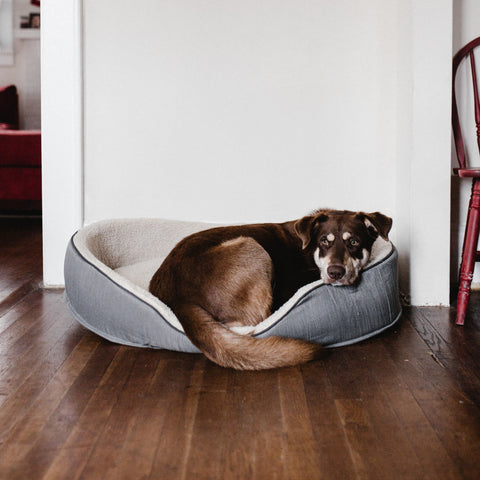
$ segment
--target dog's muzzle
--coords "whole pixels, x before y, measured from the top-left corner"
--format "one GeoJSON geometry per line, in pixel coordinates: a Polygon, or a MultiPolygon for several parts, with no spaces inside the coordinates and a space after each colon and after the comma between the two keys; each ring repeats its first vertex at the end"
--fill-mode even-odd
{"type": "Polygon", "coordinates": [[[338,281],[342,279],[347,271],[343,265],[333,264],[334,265],[329,265],[327,268],[327,274],[330,279],[334,281],[338,281]]]}
{"type": "Polygon", "coordinates": [[[357,280],[363,267],[365,266],[369,258],[369,254],[365,249],[363,258],[357,259],[349,257],[344,259],[344,263],[333,260],[331,256],[321,258],[319,255],[319,251],[317,250],[314,256],[315,261],[320,271],[320,274],[325,284],[336,286],[349,286],[354,284],[357,280]]]}

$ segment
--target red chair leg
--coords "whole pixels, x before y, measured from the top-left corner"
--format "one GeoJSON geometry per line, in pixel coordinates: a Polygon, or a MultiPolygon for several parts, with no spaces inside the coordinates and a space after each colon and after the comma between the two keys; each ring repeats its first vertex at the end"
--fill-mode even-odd
{"type": "Polygon", "coordinates": [[[472,185],[472,192],[470,200],[469,208],[465,233],[460,274],[460,280],[457,304],[457,308],[456,325],[463,325],[470,295],[470,290],[477,254],[477,250],[480,226],[480,179],[474,178],[472,185]]]}

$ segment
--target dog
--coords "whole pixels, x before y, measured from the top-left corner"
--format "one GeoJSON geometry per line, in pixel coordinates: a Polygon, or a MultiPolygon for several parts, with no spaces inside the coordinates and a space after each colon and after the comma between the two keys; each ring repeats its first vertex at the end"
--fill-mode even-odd
{"type": "Polygon", "coordinates": [[[242,370],[259,370],[296,365],[320,358],[323,346],[316,343],[284,337],[271,337],[260,339],[232,331],[233,327],[257,325],[284,303],[301,287],[321,278],[325,284],[351,286],[358,280],[361,270],[368,262],[374,242],[379,235],[387,241],[393,220],[378,212],[370,213],[330,210],[318,210],[298,220],[281,223],[271,223],[218,227],[196,233],[181,240],[163,262],[150,281],[149,291],[172,309],[181,323],[188,338],[212,361],[222,366],[242,370]]]}

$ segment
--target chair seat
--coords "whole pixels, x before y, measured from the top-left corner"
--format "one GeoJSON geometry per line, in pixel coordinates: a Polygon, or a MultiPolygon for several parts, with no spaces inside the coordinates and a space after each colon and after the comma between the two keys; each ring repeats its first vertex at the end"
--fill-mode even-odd
{"type": "Polygon", "coordinates": [[[454,174],[455,174],[462,178],[479,178],[480,176],[480,167],[476,168],[454,168],[453,170],[454,174]]]}

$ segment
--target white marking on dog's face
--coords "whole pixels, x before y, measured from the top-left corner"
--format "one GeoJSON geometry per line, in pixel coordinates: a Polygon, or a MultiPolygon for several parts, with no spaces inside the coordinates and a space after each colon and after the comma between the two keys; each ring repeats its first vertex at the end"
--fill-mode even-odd
{"type": "Polygon", "coordinates": [[[349,232],[344,232],[342,236],[343,240],[345,240],[345,241],[349,239],[350,237],[351,239],[352,234],[349,232]]]}
{"type": "Polygon", "coordinates": [[[328,268],[332,263],[332,256],[329,254],[323,257],[320,256],[320,250],[318,247],[314,253],[314,259],[315,263],[319,269],[321,278],[325,284],[336,286],[352,285],[358,277],[361,270],[365,267],[369,260],[370,254],[367,249],[362,249],[362,259],[355,258],[345,253],[343,261],[343,266],[345,269],[345,274],[341,279],[337,280],[332,279],[328,274],[328,268]]]}
{"type": "Polygon", "coordinates": [[[327,270],[331,262],[331,255],[329,254],[323,257],[320,256],[320,250],[321,249],[317,248],[314,253],[314,260],[316,264],[319,269],[321,278],[325,284],[334,284],[338,285],[342,284],[338,282],[332,283],[334,282],[329,276],[327,270]]]}
{"type": "Polygon", "coordinates": [[[335,235],[333,233],[329,233],[327,236],[327,240],[330,242],[334,242],[335,238],[335,235]]]}
{"type": "Polygon", "coordinates": [[[367,249],[362,249],[362,259],[354,258],[348,255],[345,255],[344,264],[346,271],[345,275],[339,282],[340,284],[345,285],[349,285],[353,284],[358,277],[361,270],[365,267],[368,262],[370,255],[367,249]]]}
{"type": "Polygon", "coordinates": [[[328,256],[322,257],[320,255],[320,250],[321,249],[317,248],[314,253],[314,260],[316,264],[320,271],[321,275],[322,278],[325,279],[326,272],[326,268],[327,268],[329,264],[329,260],[328,256]]]}

